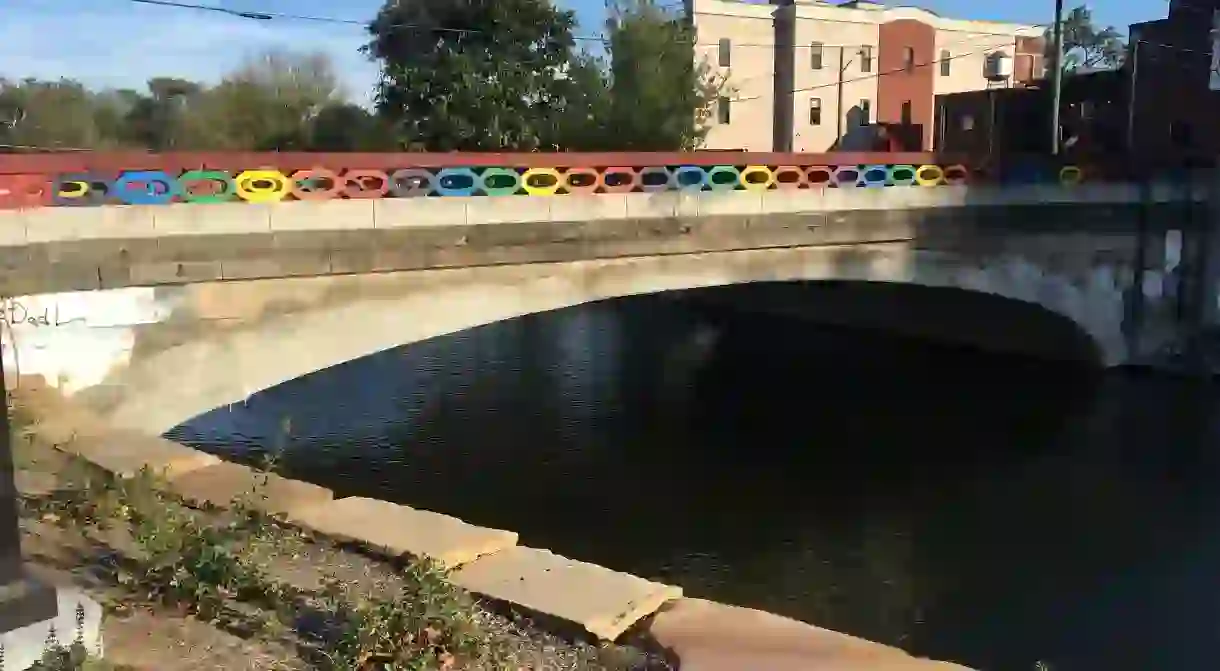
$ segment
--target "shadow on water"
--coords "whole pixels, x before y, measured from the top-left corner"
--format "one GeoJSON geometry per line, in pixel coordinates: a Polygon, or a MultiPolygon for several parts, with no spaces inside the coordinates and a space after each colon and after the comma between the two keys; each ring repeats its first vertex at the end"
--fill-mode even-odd
{"type": "Polygon", "coordinates": [[[289,469],[295,475],[334,487],[338,493],[389,499],[520,532],[523,543],[682,585],[689,594],[767,609],[840,630],[989,669],[1030,669],[1039,658],[1059,669],[1202,669],[1220,623],[1217,461],[1203,446],[1212,400],[1176,382],[1122,374],[1100,376],[1040,363],[843,330],[819,329],[791,320],[699,311],[672,297],[649,296],[597,304],[513,320],[381,353],[281,385],[241,405],[203,415],[173,432],[174,437],[237,456],[273,446],[283,417],[291,417],[289,469]]]}

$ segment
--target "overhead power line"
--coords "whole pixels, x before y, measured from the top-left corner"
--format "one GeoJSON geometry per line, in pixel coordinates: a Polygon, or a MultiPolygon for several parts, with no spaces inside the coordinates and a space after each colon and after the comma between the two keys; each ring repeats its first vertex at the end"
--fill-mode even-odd
{"type": "MultiPolygon", "coordinates": [[[[929,61],[913,63],[909,66],[900,67],[885,71],[880,71],[848,79],[836,80],[832,82],[793,89],[787,93],[798,93],[837,87],[859,81],[865,81],[893,74],[899,74],[917,68],[936,66],[942,63],[981,54],[986,54],[1002,47],[1009,46],[1012,42],[1004,42],[973,51],[955,54],[942,58],[933,59],[929,61]]],[[[760,99],[765,96],[752,96],[730,99],[735,102],[760,99]]]]}
{"type": "Polygon", "coordinates": [[[202,11],[209,11],[233,16],[241,18],[259,20],[271,20],[277,17],[265,13],[241,11],[215,6],[210,6],[175,2],[168,0],[129,0],[133,3],[202,11]]]}
{"type": "MultiPolygon", "coordinates": [[[[301,21],[339,25],[366,27],[370,24],[369,20],[278,12],[237,10],[219,6],[171,0],[127,0],[133,3],[189,10],[204,11],[228,15],[238,18],[266,21],[278,20],[301,21]]],[[[797,93],[818,90],[903,72],[909,68],[904,67],[882,72],[872,73],[839,81],[794,89],[789,93],[797,93]]],[[[929,67],[945,62],[969,57],[1013,45],[1013,39],[977,50],[955,54],[925,62],[914,64],[910,67],[929,67]]],[[[488,34],[483,30],[408,23],[387,26],[398,29],[414,29],[439,33],[462,34],[488,34]]],[[[841,44],[811,43],[806,45],[793,45],[789,47],[795,51],[799,50],[851,48],[860,48],[861,44],[841,44]]],[[[1211,54],[1210,50],[1193,49],[1139,39],[1135,43],[1188,53],[1211,54]]],[[[607,44],[610,40],[604,34],[572,36],[575,41],[607,44]]],[[[734,43],[731,48],[758,48],[775,49],[776,43],[734,43]]],[[[1216,10],[1189,3],[1179,6],[1194,11],[1211,12],[1216,10]]],[[[695,42],[688,42],[693,46],[719,47],[719,42],[695,42]]],[[[1052,24],[1031,24],[1028,28],[1047,30],[1052,24]]],[[[501,64],[500,67],[528,67],[528,63],[501,64]]],[[[752,96],[732,99],[744,101],[762,98],[764,96],[752,96]]],[[[764,75],[755,75],[738,81],[759,79],[764,75]]],[[[661,7],[677,6],[682,3],[674,3],[661,7]]]]}
{"type": "MultiPolygon", "coordinates": [[[[218,6],[168,0],[126,0],[133,3],[158,6],[176,9],[197,10],[229,15],[238,18],[267,21],[278,20],[299,21],[365,27],[370,24],[371,20],[265,11],[253,11],[237,10],[218,6]]],[[[467,28],[459,28],[413,23],[396,23],[386,27],[398,29],[413,29],[432,32],[458,34],[489,34],[486,30],[467,28]]],[[[791,46],[795,50],[809,50],[815,48],[858,48],[861,44],[849,44],[811,43],[791,46]]],[[[580,42],[594,42],[605,44],[611,39],[603,34],[591,34],[587,35],[574,35],[573,40],[580,42]]],[[[735,49],[741,47],[774,49],[777,45],[773,42],[761,43],[744,43],[732,42],[731,46],[735,49]]],[[[693,46],[719,47],[719,42],[686,41],[693,46]]],[[[1045,28],[1041,25],[1031,25],[1030,28],[1045,28]]],[[[662,5],[663,8],[671,5],[662,5]]]]}

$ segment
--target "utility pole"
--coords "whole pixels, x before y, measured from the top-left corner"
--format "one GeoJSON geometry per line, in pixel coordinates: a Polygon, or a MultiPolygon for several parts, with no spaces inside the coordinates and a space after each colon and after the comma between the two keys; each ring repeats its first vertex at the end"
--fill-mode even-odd
{"type": "Polygon", "coordinates": [[[1201,341],[1199,346],[1205,355],[1209,352],[1208,339],[1213,334],[1220,319],[1220,308],[1218,304],[1217,287],[1220,283],[1220,172],[1213,161],[1211,170],[1200,171],[1206,175],[1207,205],[1202,224],[1200,270],[1200,285],[1198,289],[1198,301],[1197,334],[1201,341]]]}
{"type": "Polygon", "coordinates": [[[1060,130],[1060,110],[1063,69],[1062,65],[1063,55],[1063,28],[1062,24],[1063,0],[1055,0],[1055,15],[1053,27],[1053,42],[1052,49],[1054,54],[1052,75],[1051,146],[1052,154],[1057,156],[1060,152],[1061,135],[1060,130]]]}
{"type": "Polygon", "coordinates": [[[844,116],[843,103],[845,74],[848,63],[845,57],[846,52],[844,46],[840,45],[838,48],[839,53],[838,64],[838,73],[836,91],[836,127],[837,141],[841,147],[844,137],[844,116]]]}
{"type": "MultiPolygon", "coordinates": [[[[1128,109],[1126,135],[1126,146],[1129,158],[1134,156],[1135,142],[1135,129],[1137,82],[1139,71],[1139,55],[1140,41],[1137,35],[1132,35],[1131,44],[1131,68],[1127,103],[1128,109]]],[[[1128,158],[1133,162],[1135,160],[1128,158]]]]}
{"type": "MultiPolygon", "coordinates": [[[[0,633],[5,633],[56,617],[58,610],[55,589],[26,575],[21,554],[18,515],[18,494],[16,489],[8,401],[8,389],[4,382],[3,352],[0,350],[0,389],[4,394],[3,411],[0,415],[0,633]]],[[[10,339],[9,347],[16,346],[10,339]]]]}

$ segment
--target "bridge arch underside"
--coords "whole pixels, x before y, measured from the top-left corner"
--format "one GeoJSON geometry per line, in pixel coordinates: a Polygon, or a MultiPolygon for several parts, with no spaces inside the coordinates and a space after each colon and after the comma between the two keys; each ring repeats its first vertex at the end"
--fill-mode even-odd
{"type": "Polygon", "coordinates": [[[122,426],[159,434],[210,410],[239,402],[280,383],[380,351],[508,319],[612,298],[722,286],[725,291],[697,292],[698,298],[807,317],[823,323],[889,329],[976,346],[1107,365],[1121,364],[1127,354],[1122,334],[1123,288],[1112,268],[1083,269],[1071,276],[1045,272],[1035,264],[1017,256],[971,259],[952,253],[920,251],[903,242],[868,246],[795,248],[345,276],[188,285],[157,290],[173,293],[174,314],[163,323],[137,327],[128,362],[116,364],[104,382],[82,391],[79,396],[122,426]]]}
{"type": "Polygon", "coordinates": [[[954,287],[935,287],[905,282],[845,280],[750,283],[684,291],[678,294],[689,304],[714,310],[725,309],[739,313],[789,317],[795,322],[880,332],[987,351],[1096,367],[1106,362],[1100,342],[1071,318],[1031,302],[977,290],[954,287]]]}

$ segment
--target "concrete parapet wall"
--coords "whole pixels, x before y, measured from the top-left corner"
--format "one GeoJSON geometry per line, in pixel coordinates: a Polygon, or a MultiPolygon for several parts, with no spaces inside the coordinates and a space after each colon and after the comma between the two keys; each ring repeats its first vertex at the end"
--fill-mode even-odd
{"type": "MultiPolygon", "coordinates": [[[[153,206],[123,205],[83,208],[41,208],[0,211],[0,247],[77,240],[158,238],[176,236],[214,236],[287,232],[367,230],[505,224],[588,222],[611,220],[648,220],[733,215],[746,216],[939,208],[1068,205],[1129,205],[1141,202],[1140,188],[1132,184],[1084,184],[1070,187],[1040,185],[1018,186],[946,186],[933,189],[909,188],[875,189],[863,188],[777,191],[679,192],[599,194],[546,198],[495,196],[476,198],[417,198],[374,200],[299,201],[261,204],[254,203],[174,204],[153,206]]],[[[1187,200],[1181,189],[1170,185],[1155,185],[1149,192],[1150,202],[1163,203],[1187,200]]]]}
{"type": "Polygon", "coordinates": [[[378,200],[268,205],[192,205],[68,208],[0,212],[0,231],[7,227],[17,241],[27,229],[46,241],[0,246],[0,296],[209,282],[532,263],[817,245],[837,245],[914,240],[923,248],[943,249],[948,245],[971,254],[1024,244],[1033,236],[1055,236],[1057,245],[1092,246],[1104,253],[1108,237],[1133,236],[1141,209],[1154,229],[1185,219],[1192,204],[1169,199],[1141,207],[1135,193],[1118,187],[1052,189],[1063,202],[1039,197],[1040,186],[1023,192],[999,189],[987,198],[974,191],[953,195],[953,189],[841,189],[824,198],[807,191],[689,195],[678,193],[506,199],[523,205],[486,207],[497,199],[407,199],[383,202],[390,209],[405,208],[397,226],[377,227],[378,200]],[[271,229],[271,216],[293,222],[293,213],[325,210],[348,211],[348,221],[304,217],[312,223],[329,220],[330,230],[271,229]],[[174,230],[195,231],[191,234],[155,235],[157,216],[175,221],[174,230]],[[467,223],[471,206],[486,220],[495,213],[500,223],[467,223]],[[208,224],[225,216],[198,217],[207,212],[232,213],[233,221],[208,224]],[[100,216],[114,221],[95,230],[87,221],[100,216]],[[572,203],[587,203],[583,216],[569,211],[572,203]],[[49,218],[30,226],[23,218],[49,218]],[[196,222],[183,228],[180,215],[196,222]],[[626,211],[635,216],[605,218],[626,211]]]}

